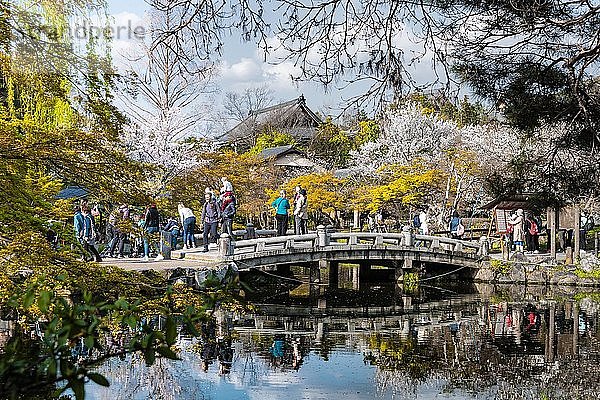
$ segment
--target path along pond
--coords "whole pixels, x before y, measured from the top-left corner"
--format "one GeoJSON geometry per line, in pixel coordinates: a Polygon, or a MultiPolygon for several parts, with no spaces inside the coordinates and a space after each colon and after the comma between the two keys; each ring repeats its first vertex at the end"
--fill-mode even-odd
{"type": "Polygon", "coordinates": [[[329,292],[304,285],[284,290],[279,287],[249,296],[257,311],[240,314],[217,312],[215,321],[203,326],[203,337],[196,341],[181,334],[179,342],[181,361],[161,360],[147,368],[141,358],[112,359],[97,369],[111,381],[110,388],[88,385],[86,399],[289,399],[597,399],[600,392],[600,296],[574,288],[512,285],[447,284],[442,286],[420,286],[409,290],[390,284],[351,289],[351,282],[346,290],[343,283],[338,290],[329,292]]]}

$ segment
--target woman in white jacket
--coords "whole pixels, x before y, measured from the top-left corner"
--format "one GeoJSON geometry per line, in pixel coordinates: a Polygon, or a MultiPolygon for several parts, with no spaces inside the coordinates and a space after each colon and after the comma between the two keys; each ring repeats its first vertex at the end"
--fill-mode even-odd
{"type": "Polygon", "coordinates": [[[307,223],[308,218],[307,207],[307,193],[305,189],[300,189],[294,203],[294,213],[296,229],[297,234],[308,234],[307,223]]]}
{"type": "Polygon", "coordinates": [[[507,222],[513,226],[513,242],[517,251],[523,252],[525,236],[524,231],[524,217],[522,209],[518,209],[515,216],[514,216],[507,222]]]}
{"type": "Polygon", "coordinates": [[[178,206],[179,214],[183,228],[184,249],[192,248],[196,248],[194,234],[196,221],[196,217],[191,209],[186,207],[181,203],[178,206]]]}

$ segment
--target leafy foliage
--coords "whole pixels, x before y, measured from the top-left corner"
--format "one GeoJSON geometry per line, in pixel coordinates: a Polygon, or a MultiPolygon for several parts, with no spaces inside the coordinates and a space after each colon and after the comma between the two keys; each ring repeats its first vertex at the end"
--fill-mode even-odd
{"type": "MultiPolygon", "coordinates": [[[[284,187],[288,193],[294,193],[295,186],[299,186],[307,191],[308,199],[307,207],[309,212],[317,212],[330,214],[344,207],[345,199],[340,192],[340,188],[344,181],[335,177],[330,173],[313,173],[297,177],[287,182],[284,187]]],[[[277,192],[272,190],[270,201],[274,200],[277,196],[277,192]]]]}
{"type": "Polygon", "coordinates": [[[382,180],[381,184],[362,187],[356,190],[356,194],[352,201],[354,206],[359,209],[375,212],[385,208],[395,208],[396,212],[408,206],[417,206],[424,204],[431,203],[442,190],[444,185],[445,176],[443,171],[432,168],[421,160],[416,160],[411,166],[403,166],[395,164],[382,167],[378,172],[382,180]]]}
{"type": "Polygon", "coordinates": [[[309,143],[308,152],[310,154],[322,163],[327,170],[345,167],[349,157],[349,152],[354,146],[353,141],[348,132],[343,130],[332,121],[330,116],[318,128],[315,135],[309,143]]]}
{"type": "Polygon", "coordinates": [[[135,352],[141,353],[148,364],[152,364],[158,356],[176,360],[177,356],[174,346],[178,333],[177,325],[182,323],[191,334],[198,334],[197,323],[205,318],[205,311],[214,308],[218,303],[231,302],[228,292],[211,288],[201,293],[183,285],[170,286],[160,274],[128,272],[119,268],[94,266],[75,261],[66,253],[56,252],[46,245],[42,237],[34,237],[40,244],[34,253],[23,250],[29,247],[31,236],[21,235],[0,251],[0,306],[5,318],[9,317],[15,320],[15,331],[0,355],[0,392],[9,396],[28,395],[40,391],[47,393],[58,383],[63,383],[57,393],[71,388],[78,399],[83,399],[87,380],[106,386],[110,383],[103,377],[93,372],[95,365],[107,359],[135,352]],[[163,318],[164,324],[158,325],[155,318],[163,318]]]}
{"type": "Polygon", "coordinates": [[[292,145],[296,143],[294,137],[288,133],[282,132],[275,130],[270,129],[266,129],[256,137],[255,145],[247,152],[252,155],[257,155],[261,153],[264,149],[275,147],[287,145],[292,145]]]}
{"type": "MultiPolygon", "coordinates": [[[[18,55],[31,58],[26,66],[21,65],[23,60],[7,51],[20,37],[10,35],[1,39],[8,45],[0,50],[0,81],[6,90],[0,92],[0,188],[4,200],[0,206],[0,235],[7,236],[30,229],[40,231],[45,220],[60,217],[53,208],[52,198],[63,184],[75,184],[86,187],[95,195],[117,200],[143,198],[137,184],[144,174],[141,167],[127,159],[118,140],[118,133],[125,119],[111,104],[110,81],[99,67],[100,60],[94,55],[92,46],[87,58],[71,58],[60,39],[56,37],[52,53],[42,54],[29,47],[24,47],[18,55]],[[44,56],[53,60],[63,54],[61,69],[49,69],[44,56]],[[82,87],[74,83],[73,76],[79,76],[82,70],[86,71],[82,87]],[[81,90],[85,90],[85,96],[73,96],[81,90]]],[[[49,24],[59,29],[69,16],[65,13],[80,6],[79,2],[73,2],[73,8],[68,7],[61,11],[48,3],[42,5],[42,12],[29,11],[13,4],[2,17],[13,33],[15,21],[22,21],[30,29],[49,24]]],[[[33,46],[36,42],[24,36],[19,46],[33,46]]]]}
{"type": "Polygon", "coordinates": [[[265,204],[268,198],[266,188],[276,187],[279,179],[279,171],[264,160],[252,154],[246,154],[240,155],[231,151],[203,153],[198,156],[200,165],[190,170],[185,174],[174,179],[170,186],[172,203],[168,206],[174,211],[178,202],[182,202],[196,210],[200,209],[203,199],[198,193],[203,193],[207,187],[218,193],[222,177],[227,177],[233,185],[238,206],[237,213],[248,217],[259,214],[268,210],[265,204]]]}

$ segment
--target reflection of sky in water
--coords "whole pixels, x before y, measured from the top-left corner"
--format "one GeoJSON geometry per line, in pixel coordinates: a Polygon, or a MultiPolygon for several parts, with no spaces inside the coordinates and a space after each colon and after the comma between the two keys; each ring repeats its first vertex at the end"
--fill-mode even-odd
{"type": "MultiPolygon", "coordinates": [[[[475,397],[461,393],[444,393],[444,380],[429,379],[414,386],[406,387],[400,391],[398,386],[392,385],[378,391],[376,367],[364,363],[364,357],[361,349],[334,347],[325,362],[314,350],[306,356],[299,371],[271,366],[266,360],[255,353],[239,354],[241,343],[235,343],[236,353],[230,375],[218,375],[218,361],[212,362],[207,372],[202,371],[196,354],[184,351],[180,362],[162,360],[148,370],[140,360],[113,360],[99,370],[111,381],[111,388],[102,388],[91,383],[87,387],[86,399],[101,400],[157,399],[254,400],[336,399],[351,400],[374,399],[478,399],[487,398],[481,394],[475,397]]],[[[379,380],[394,379],[395,372],[380,372],[379,380]]]]}
{"type": "MultiPolygon", "coordinates": [[[[173,394],[175,399],[254,399],[259,400],[284,399],[371,399],[377,397],[374,385],[375,367],[363,364],[363,354],[359,351],[349,351],[342,349],[334,349],[326,362],[312,351],[305,359],[299,371],[275,369],[264,360],[255,354],[235,354],[231,374],[223,376],[218,375],[218,362],[212,362],[207,372],[203,372],[198,364],[199,360],[195,354],[188,353],[182,354],[183,362],[163,362],[169,365],[169,372],[157,372],[161,379],[175,376],[177,386],[182,389],[169,389],[162,391],[163,395],[173,394]]],[[[93,384],[87,385],[89,399],[143,399],[152,398],[149,389],[144,389],[145,377],[139,383],[132,380],[148,373],[148,369],[142,365],[133,366],[139,373],[128,383],[119,380],[132,364],[128,362],[119,362],[112,361],[101,369],[111,383],[111,387],[106,389],[93,384]],[[132,390],[139,384],[139,390],[132,390]]],[[[169,379],[165,379],[164,386],[169,385],[169,379]]],[[[151,367],[159,371],[162,367],[151,367]]]]}

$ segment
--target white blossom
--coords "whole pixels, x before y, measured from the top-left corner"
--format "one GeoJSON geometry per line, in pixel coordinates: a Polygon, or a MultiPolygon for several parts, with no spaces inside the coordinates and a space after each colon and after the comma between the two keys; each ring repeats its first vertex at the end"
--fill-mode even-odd
{"type": "Polygon", "coordinates": [[[198,165],[195,155],[194,148],[198,144],[189,140],[187,116],[180,108],[171,108],[153,117],[142,125],[132,124],[128,126],[123,137],[123,141],[129,156],[134,160],[154,165],[157,169],[151,184],[153,191],[157,194],[162,191],[167,183],[184,171],[198,165]]]}

